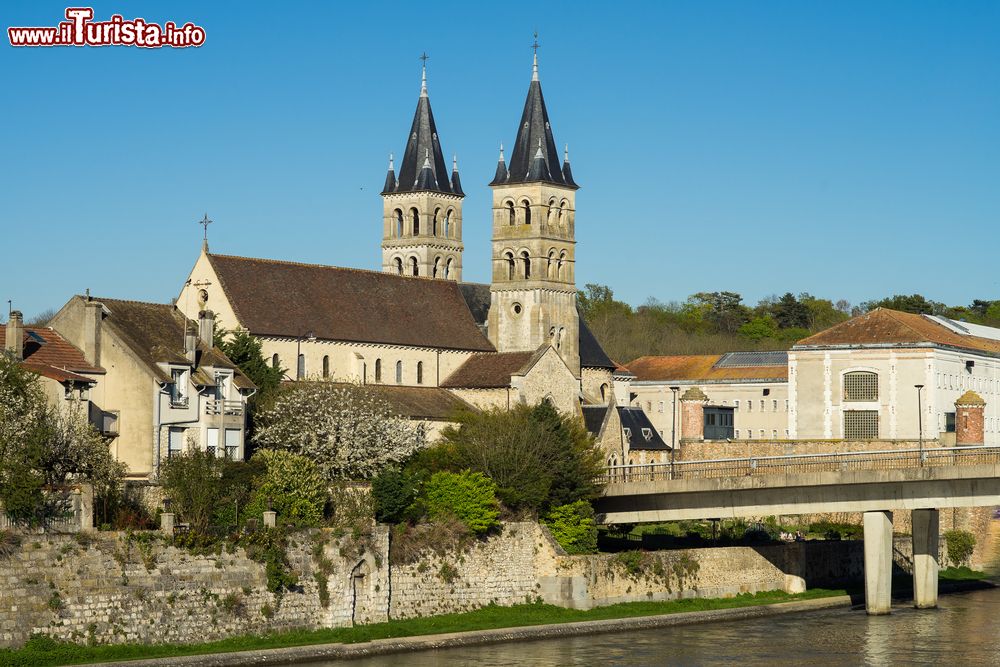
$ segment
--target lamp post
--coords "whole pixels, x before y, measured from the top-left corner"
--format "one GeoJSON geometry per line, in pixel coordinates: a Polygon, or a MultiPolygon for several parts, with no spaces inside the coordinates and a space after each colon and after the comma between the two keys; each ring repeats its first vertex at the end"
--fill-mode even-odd
{"type": "Polygon", "coordinates": [[[300,335],[297,339],[296,370],[296,380],[302,380],[304,376],[304,364],[301,355],[301,341],[306,340],[312,342],[316,340],[315,336],[312,331],[300,335]]]}
{"type": "Polygon", "coordinates": [[[920,465],[923,466],[924,460],[923,434],[922,423],[922,402],[921,391],[924,385],[920,384],[916,384],[913,386],[917,389],[918,407],[918,437],[919,447],[920,465]]]}

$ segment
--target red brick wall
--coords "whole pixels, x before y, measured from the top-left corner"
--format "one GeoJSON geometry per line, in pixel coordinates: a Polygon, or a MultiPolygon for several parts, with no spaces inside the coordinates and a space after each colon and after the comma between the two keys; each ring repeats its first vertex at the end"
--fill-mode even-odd
{"type": "Polygon", "coordinates": [[[984,408],[980,406],[964,406],[958,405],[956,409],[956,445],[979,445],[984,443],[984,408]]]}

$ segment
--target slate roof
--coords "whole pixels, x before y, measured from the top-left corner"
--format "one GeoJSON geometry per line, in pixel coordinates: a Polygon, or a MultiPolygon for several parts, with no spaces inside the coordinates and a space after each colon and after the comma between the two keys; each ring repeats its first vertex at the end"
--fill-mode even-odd
{"type": "Polygon", "coordinates": [[[578,189],[570,174],[568,181],[560,165],[558,149],[554,139],[540,82],[537,78],[537,58],[535,74],[531,80],[509,164],[501,168],[500,164],[503,160],[502,152],[494,180],[489,185],[513,183],[546,182],[578,189]]]}
{"type": "MultiPolygon", "coordinates": [[[[452,388],[502,388],[510,386],[511,376],[519,373],[533,362],[533,358],[540,352],[527,351],[525,352],[511,352],[473,355],[441,383],[441,387],[452,388]]],[[[547,348],[541,348],[543,354],[547,348]]]]}
{"type": "Polygon", "coordinates": [[[394,173],[391,179],[388,173],[382,195],[397,192],[430,191],[463,196],[457,176],[457,167],[454,173],[453,180],[449,180],[449,174],[444,158],[426,87],[425,80],[418,101],[397,180],[394,173]],[[427,173],[421,174],[426,163],[429,169],[427,173]]]}
{"type": "Polygon", "coordinates": [[[908,345],[928,345],[968,350],[1000,357],[1000,340],[962,333],[962,324],[945,319],[882,308],[878,308],[799,341],[792,350],[831,347],[871,346],[904,347],[908,345]]]}
{"type": "MultiPolygon", "coordinates": [[[[188,331],[197,332],[197,323],[189,320],[173,305],[114,299],[92,297],[93,301],[100,302],[108,312],[101,325],[115,334],[147,367],[159,380],[168,381],[173,379],[158,365],[162,363],[184,365],[191,365],[184,352],[185,324],[188,331]]],[[[204,371],[205,367],[224,368],[234,370],[234,384],[241,388],[253,388],[254,384],[217,348],[207,346],[199,341],[193,382],[203,386],[211,386],[215,379],[204,371]]]]}
{"type": "Polygon", "coordinates": [[[595,436],[599,435],[609,408],[605,405],[596,406],[584,405],[582,408],[585,425],[588,431],[595,436]]]}
{"type": "Polygon", "coordinates": [[[785,364],[775,365],[721,366],[717,363],[726,355],[673,355],[669,356],[644,356],[626,364],[639,382],[647,381],[662,382],[676,381],[699,382],[756,381],[787,381],[788,375],[787,358],[785,364]]]}
{"type": "Polygon", "coordinates": [[[241,325],[255,335],[296,338],[308,332],[320,339],[487,352],[495,349],[476,324],[461,287],[456,282],[345,268],[209,254],[209,259],[241,325]]]}
{"type": "Polygon", "coordinates": [[[634,450],[671,450],[670,446],[664,442],[648,417],[642,409],[637,407],[617,407],[623,429],[629,429],[629,449],[634,450]],[[648,429],[649,438],[643,433],[643,429],[648,429]]]}
{"type": "Polygon", "coordinates": [[[594,334],[586,323],[582,316],[579,317],[579,347],[581,367],[588,368],[601,368],[614,370],[618,365],[608,357],[594,334]]]}
{"type": "MultiPolygon", "coordinates": [[[[22,363],[25,368],[35,373],[60,382],[70,381],[95,383],[97,379],[87,375],[104,374],[105,370],[87,362],[81,350],[74,346],[53,329],[49,327],[24,327],[22,341],[23,359],[22,363]]],[[[6,326],[0,326],[0,350],[4,349],[6,342],[6,326]]]]}

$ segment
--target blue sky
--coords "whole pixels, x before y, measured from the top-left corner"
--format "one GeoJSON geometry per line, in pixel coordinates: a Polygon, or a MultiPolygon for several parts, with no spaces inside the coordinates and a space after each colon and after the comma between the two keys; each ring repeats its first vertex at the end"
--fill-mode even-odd
{"type": "MultiPolygon", "coordinates": [[[[166,302],[176,295],[200,248],[202,214],[211,216],[210,241],[214,252],[369,268],[380,264],[381,189],[388,152],[401,154],[419,91],[420,53],[427,50],[430,95],[445,152],[457,153],[465,190],[465,279],[488,281],[490,192],[499,142],[512,143],[530,75],[532,31],[539,31],[541,77],[557,142],[568,143],[577,182],[577,281],[608,284],[627,302],[681,300],[695,291],[733,290],[751,301],[788,290],[855,302],[898,292],[919,292],[948,304],[1000,298],[994,239],[1000,217],[1000,2],[628,2],[380,3],[124,2],[95,3],[98,20],[117,13],[158,23],[191,21],[206,28],[207,44],[197,49],[76,48],[16,49],[0,44],[3,159],[0,163],[1,296],[29,315],[63,304],[74,292],[166,302]]],[[[57,25],[66,5],[39,1],[2,5],[3,25],[57,25]]]]}

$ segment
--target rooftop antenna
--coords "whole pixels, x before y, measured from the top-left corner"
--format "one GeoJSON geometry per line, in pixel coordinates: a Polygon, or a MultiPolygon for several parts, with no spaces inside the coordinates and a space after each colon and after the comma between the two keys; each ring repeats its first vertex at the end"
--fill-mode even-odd
{"type": "Polygon", "coordinates": [[[203,241],[203,246],[204,250],[208,251],[208,246],[207,233],[208,225],[212,224],[213,221],[209,219],[206,212],[204,215],[203,219],[198,222],[198,224],[202,225],[204,230],[203,241]]]}

